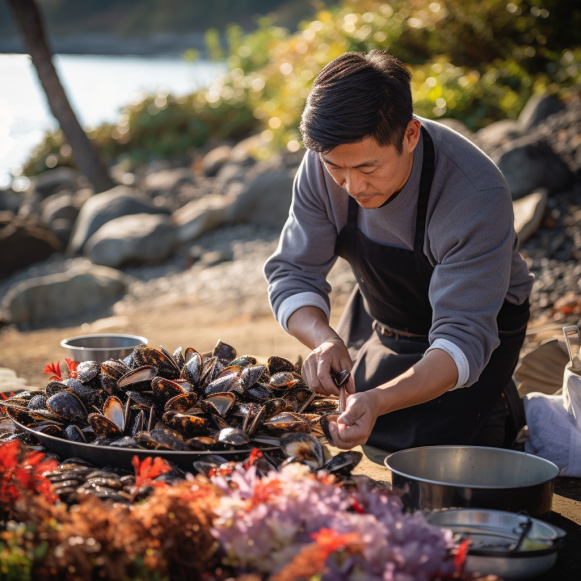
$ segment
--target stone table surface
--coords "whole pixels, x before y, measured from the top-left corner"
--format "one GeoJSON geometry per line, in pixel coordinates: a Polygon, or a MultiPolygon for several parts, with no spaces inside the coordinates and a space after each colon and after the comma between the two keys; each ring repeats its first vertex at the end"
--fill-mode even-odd
{"type": "MultiPolygon", "coordinates": [[[[556,480],[552,509],[552,513],[549,522],[563,529],[567,534],[556,564],[554,568],[540,577],[535,577],[536,581],[579,581],[581,577],[581,479],[561,477],[556,480]]],[[[388,480],[388,474],[383,462],[388,453],[378,448],[365,445],[353,449],[364,453],[364,458],[354,471],[354,474],[364,474],[375,480],[384,481],[388,480]]],[[[333,455],[341,451],[337,448],[326,446],[333,455]]]]}

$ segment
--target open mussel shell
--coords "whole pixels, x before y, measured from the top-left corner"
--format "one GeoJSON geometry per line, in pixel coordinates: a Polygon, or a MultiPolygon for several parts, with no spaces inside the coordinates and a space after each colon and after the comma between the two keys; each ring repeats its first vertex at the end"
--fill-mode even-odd
{"type": "Polygon", "coordinates": [[[267,363],[268,371],[271,376],[281,372],[296,372],[296,368],[294,364],[289,360],[285,358],[278,356],[273,356],[268,359],[267,363]]]}
{"type": "Polygon", "coordinates": [[[341,387],[347,384],[351,376],[351,373],[347,370],[342,370],[341,372],[337,373],[332,373],[332,377],[334,382],[337,387],[341,387]]]}
{"type": "Polygon", "coordinates": [[[328,442],[332,445],[333,441],[332,436],[329,429],[329,424],[332,422],[337,422],[338,418],[339,418],[340,414],[335,412],[331,412],[322,416],[319,421],[320,426],[328,442]]]}
{"type": "Polygon", "coordinates": [[[257,362],[256,358],[248,355],[242,355],[233,360],[228,364],[231,366],[238,366],[242,368],[249,366],[256,366],[257,362]]]}
{"type": "Polygon", "coordinates": [[[179,348],[176,348],[172,355],[175,362],[179,369],[183,368],[185,361],[184,355],[183,355],[181,346],[177,347],[179,348]]]}
{"type": "Polygon", "coordinates": [[[217,445],[217,441],[215,438],[208,436],[197,436],[190,438],[185,441],[189,448],[193,450],[198,450],[203,451],[211,449],[217,445]]]}
{"type": "Polygon", "coordinates": [[[168,379],[160,377],[156,377],[152,380],[151,385],[154,397],[164,403],[179,395],[183,395],[186,392],[180,384],[168,379]]]}
{"type": "Polygon", "coordinates": [[[93,413],[88,415],[88,422],[93,429],[94,433],[98,437],[117,438],[122,436],[123,432],[117,424],[102,414],[97,413],[93,413]]]}
{"type": "Polygon", "coordinates": [[[205,387],[204,392],[206,396],[217,393],[226,392],[230,390],[237,383],[241,376],[241,372],[233,372],[221,376],[214,380],[205,387]]]}
{"type": "Polygon", "coordinates": [[[281,449],[287,458],[293,458],[300,459],[315,470],[322,468],[324,460],[322,448],[318,440],[312,435],[305,433],[287,433],[281,436],[280,443],[281,449]]]}
{"type": "Polygon", "coordinates": [[[99,363],[95,361],[83,361],[78,364],[76,371],[78,380],[84,384],[91,382],[94,379],[99,375],[101,371],[101,367],[99,363]]]}
{"type": "Polygon", "coordinates": [[[186,360],[181,372],[181,377],[185,379],[195,388],[196,388],[200,385],[203,372],[203,363],[201,355],[197,351],[193,351],[190,356],[186,360]]]}
{"type": "Polygon", "coordinates": [[[297,432],[310,433],[310,422],[296,413],[288,412],[283,412],[270,418],[264,422],[263,427],[268,433],[277,436],[281,436],[286,433],[293,432],[297,432]]]}
{"type": "Polygon", "coordinates": [[[230,345],[224,343],[219,339],[217,343],[212,352],[212,356],[214,356],[221,360],[229,362],[235,359],[237,355],[236,349],[230,345]]]}
{"type": "Polygon", "coordinates": [[[176,410],[177,411],[184,412],[195,406],[198,398],[196,392],[186,393],[179,394],[175,396],[168,400],[165,404],[164,411],[176,410]]]}
{"type": "Polygon", "coordinates": [[[299,381],[293,373],[284,371],[282,372],[278,372],[271,376],[269,383],[270,387],[274,389],[291,389],[299,381]]]}
{"type": "Polygon", "coordinates": [[[106,374],[117,381],[131,371],[132,367],[128,366],[124,361],[111,359],[101,363],[101,372],[106,374]]]}
{"type": "Polygon", "coordinates": [[[105,402],[103,406],[103,415],[118,426],[122,433],[125,430],[126,416],[126,410],[120,399],[114,396],[110,396],[105,402]]]}
{"type": "Polygon", "coordinates": [[[246,389],[250,388],[258,382],[264,374],[266,370],[266,367],[262,365],[252,365],[243,368],[241,376],[241,379],[246,389]]]}
{"type": "Polygon", "coordinates": [[[169,353],[165,354],[163,352],[151,347],[144,345],[140,345],[133,350],[134,359],[142,366],[152,366],[157,368],[160,376],[170,379],[174,379],[180,376],[180,372],[173,358],[169,353]]]}
{"type": "Polygon", "coordinates": [[[233,446],[241,446],[249,443],[251,439],[247,434],[238,428],[226,428],[221,430],[218,436],[218,441],[224,445],[233,446]]]}
{"type": "Polygon", "coordinates": [[[261,406],[255,415],[251,419],[247,425],[246,432],[251,439],[258,431],[263,425],[267,418],[266,406],[261,406]]]}
{"type": "Polygon", "coordinates": [[[77,442],[86,443],[87,441],[86,437],[83,431],[76,425],[70,424],[63,431],[63,435],[66,439],[70,441],[77,442]]]}
{"type": "Polygon", "coordinates": [[[189,437],[204,435],[207,435],[208,431],[208,420],[201,416],[195,415],[183,414],[178,412],[167,418],[170,426],[176,430],[179,430],[189,437]]]}
{"type": "Polygon", "coordinates": [[[49,422],[43,422],[34,426],[32,429],[37,432],[48,435],[60,437],[63,431],[62,427],[56,424],[49,422]]]}
{"type": "Polygon", "coordinates": [[[149,365],[145,365],[133,370],[132,370],[118,380],[117,387],[122,390],[142,391],[151,389],[151,383],[153,379],[157,375],[158,371],[156,367],[149,365]]]}
{"type": "Polygon", "coordinates": [[[204,400],[199,403],[204,410],[208,409],[211,412],[217,413],[220,417],[225,417],[232,408],[236,402],[236,394],[229,392],[224,392],[220,393],[215,393],[207,396],[204,400]]]}
{"type": "Polygon", "coordinates": [[[352,470],[359,464],[363,457],[363,453],[358,451],[349,450],[340,453],[332,457],[324,464],[323,469],[335,474],[347,476],[351,474],[352,470]]]}
{"type": "Polygon", "coordinates": [[[80,398],[71,391],[67,390],[64,391],[60,391],[48,398],[46,403],[48,410],[57,416],[71,422],[85,422],[87,419],[87,411],[80,398]]]}
{"type": "Polygon", "coordinates": [[[321,414],[338,411],[339,407],[339,401],[336,399],[326,398],[322,399],[318,398],[313,400],[307,408],[309,412],[321,414]]]}

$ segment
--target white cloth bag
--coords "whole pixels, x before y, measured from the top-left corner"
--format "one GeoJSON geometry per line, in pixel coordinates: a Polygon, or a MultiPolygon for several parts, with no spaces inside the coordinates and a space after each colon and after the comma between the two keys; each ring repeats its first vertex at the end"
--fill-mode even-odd
{"type": "Polygon", "coordinates": [[[581,478],[581,376],[571,371],[571,362],[565,369],[563,381],[563,394],[552,396],[536,393],[527,394],[523,399],[530,439],[525,444],[525,451],[549,460],[553,462],[559,467],[561,476],[577,477],[581,478]]]}

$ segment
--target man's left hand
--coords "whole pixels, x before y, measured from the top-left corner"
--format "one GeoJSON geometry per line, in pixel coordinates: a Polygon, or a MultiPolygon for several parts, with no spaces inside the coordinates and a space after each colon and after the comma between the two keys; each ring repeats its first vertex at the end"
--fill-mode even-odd
{"type": "Polygon", "coordinates": [[[332,444],[338,448],[348,450],[358,445],[362,445],[366,443],[376,422],[378,415],[378,408],[375,398],[374,389],[367,392],[356,393],[348,397],[346,410],[338,419],[337,423],[333,422],[328,425],[333,439],[332,444]]]}

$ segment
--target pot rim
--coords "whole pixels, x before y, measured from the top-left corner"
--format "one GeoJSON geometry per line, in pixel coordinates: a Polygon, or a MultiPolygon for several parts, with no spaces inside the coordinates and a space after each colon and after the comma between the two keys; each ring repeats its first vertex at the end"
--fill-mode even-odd
{"type": "Polygon", "coordinates": [[[454,488],[505,490],[528,488],[536,486],[543,485],[556,479],[560,471],[558,467],[552,462],[546,459],[524,452],[493,447],[462,445],[438,445],[436,446],[424,446],[406,449],[390,453],[384,460],[385,467],[393,473],[412,480],[454,488]],[[488,450],[499,451],[516,455],[525,455],[547,464],[555,470],[555,474],[553,477],[531,484],[511,486],[491,485],[479,485],[448,482],[428,479],[403,472],[393,468],[389,465],[389,461],[394,455],[421,449],[449,449],[463,448],[488,450]]]}
{"type": "Polygon", "coordinates": [[[62,340],[60,344],[65,349],[73,351],[108,351],[126,349],[133,349],[140,344],[148,344],[147,338],[140,336],[127,334],[103,333],[101,334],[89,334],[71,337],[62,340]],[[115,338],[121,338],[134,339],[142,342],[132,346],[127,346],[91,347],[85,347],[72,345],[69,343],[76,340],[80,340],[88,338],[102,338],[100,337],[115,338]]]}

